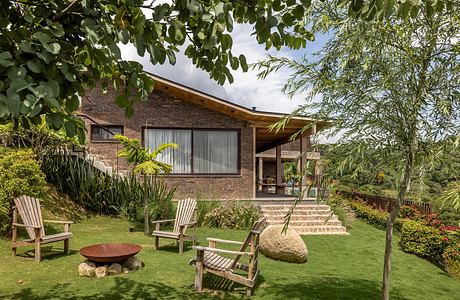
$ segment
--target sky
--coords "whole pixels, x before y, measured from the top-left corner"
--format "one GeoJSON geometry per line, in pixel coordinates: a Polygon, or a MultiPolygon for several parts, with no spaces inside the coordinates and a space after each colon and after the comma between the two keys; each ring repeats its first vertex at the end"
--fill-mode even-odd
{"type": "MultiPolygon", "coordinates": [[[[257,107],[257,110],[275,112],[290,113],[305,101],[302,95],[295,96],[291,99],[280,91],[289,77],[289,70],[284,69],[270,75],[264,80],[257,79],[257,70],[250,69],[244,74],[240,69],[231,72],[235,79],[232,84],[226,83],[222,86],[218,85],[214,80],[210,79],[208,73],[194,67],[191,61],[181,52],[177,54],[177,63],[171,66],[167,60],[164,65],[154,65],[150,63],[148,53],[143,57],[138,56],[135,49],[132,45],[120,45],[123,59],[138,61],[144,66],[144,70],[179,83],[243,106],[248,108],[257,107]]],[[[248,64],[254,63],[267,57],[268,54],[273,55],[293,58],[311,54],[321,49],[328,37],[324,36],[317,36],[315,40],[307,43],[307,47],[296,51],[288,49],[277,50],[273,49],[266,51],[263,45],[259,45],[254,36],[250,36],[252,25],[246,24],[235,26],[232,33],[233,43],[232,53],[236,56],[245,54],[248,64]]]]}

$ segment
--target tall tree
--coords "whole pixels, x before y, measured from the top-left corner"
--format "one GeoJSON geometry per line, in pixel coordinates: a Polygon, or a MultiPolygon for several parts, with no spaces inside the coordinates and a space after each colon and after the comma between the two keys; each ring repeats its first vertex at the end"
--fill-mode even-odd
{"type": "MultiPolygon", "coordinates": [[[[0,121],[26,125],[42,123],[42,115],[52,129],[64,128],[69,136],[78,135],[80,140],[84,140],[84,126],[75,113],[79,105],[79,96],[83,96],[85,89],[93,87],[101,79],[105,90],[110,83],[120,90],[116,103],[124,109],[128,117],[133,114],[133,106],[136,102],[145,100],[154,88],[154,83],[138,62],[121,60],[119,45],[130,43],[135,46],[139,55],[143,56],[147,52],[153,64],[164,64],[167,58],[174,65],[179,47],[187,42],[185,53],[197,67],[207,71],[214,80],[221,84],[234,81],[229,68],[247,70],[245,55],[232,53],[232,39],[230,34],[234,23],[248,23],[253,25],[252,35],[268,49],[272,47],[279,49],[283,46],[295,49],[306,46],[306,41],[314,37],[305,25],[304,14],[312,0],[276,0],[272,1],[258,0],[172,0],[167,3],[158,3],[154,0],[0,0],[0,121]]],[[[367,19],[392,14],[395,0],[336,0],[341,5],[347,5],[351,14],[367,19]]],[[[417,0],[405,0],[405,11],[417,13],[419,5],[417,0]]],[[[443,5],[451,0],[437,0],[443,5]]]]}
{"type": "MultiPolygon", "coordinates": [[[[296,116],[312,110],[318,118],[334,118],[333,133],[343,132],[342,142],[354,140],[357,147],[369,147],[380,151],[381,155],[396,163],[400,176],[398,183],[398,199],[387,220],[382,293],[382,299],[389,299],[393,229],[395,220],[410,184],[410,179],[415,167],[437,152],[441,141],[459,142],[460,126],[460,1],[452,1],[453,5],[450,10],[438,9],[433,0],[422,2],[419,14],[400,18],[393,16],[383,20],[376,20],[365,23],[349,17],[345,8],[334,6],[334,0],[312,6],[307,18],[312,25],[312,32],[328,32],[332,36],[323,49],[313,57],[306,57],[299,61],[271,57],[257,65],[262,68],[261,77],[265,77],[271,72],[284,67],[289,68],[294,72],[283,90],[289,94],[309,92],[306,104],[292,114],[296,116]]],[[[352,159],[359,151],[351,151],[347,159],[352,159]]],[[[396,5],[397,10],[403,9],[404,2],[396,5]]],[[[276,128],[281,128],[287,122],[280,122],[276,128]]]]}

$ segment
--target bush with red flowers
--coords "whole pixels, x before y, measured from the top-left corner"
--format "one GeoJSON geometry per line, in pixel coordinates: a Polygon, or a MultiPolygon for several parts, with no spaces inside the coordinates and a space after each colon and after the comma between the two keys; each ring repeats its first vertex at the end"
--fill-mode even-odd
{"type": "MultiPolygon", "coordinates": [[[[395,224],[395,228],[401,232],[401,236],[399,246],[404,252],[413,254],[426,259],[444,268],[451,276],[460,278],[460,227],[445,225],[437,218],[437,214],[433,213],[427,216],[423,214],[414,206],[403,205],[397,218],[395,224]]],[[[355,212],[356,216],[379,228],[385,228],[388,215],[387,211],[368,205],[365,201],[359,200],[349,201],[350,205],[355,212]]]]}

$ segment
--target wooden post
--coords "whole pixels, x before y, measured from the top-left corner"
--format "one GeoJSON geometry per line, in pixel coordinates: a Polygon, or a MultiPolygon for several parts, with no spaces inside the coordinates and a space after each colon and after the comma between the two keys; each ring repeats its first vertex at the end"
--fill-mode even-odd
{"type": "Polygon", "coordinates": [[[278,145],[276,147],[276,182],[275,180],[276,186],[276,194],[283,194],[284,192],[284,187],[283,189],[281,185],[282,183],[282,178],[283,172],[282,168],[281,151],[281,147],[282,146],[278,145]]]}
{"type": "Polygon", "coordinates": [[[253,143],[253,149],[252,153],[253,157],[253,181],[252,198],[255,199],[256,197],[256,192],[258,187],[256,185],[256,129],[253,125],[252,127],[253,143]]]}
{"type": "MultiPolygon", "coordinates": [[[[250,247],[250,251],[252,254],[253,255],[249,256],[248,271],[248,276],[247,278],[252,281],[253,279],[254,273],[255,271],[254,266],[256,257],[255,256],[256,244],[255,235],[256,234],[252,233],[250,247]]],[[[247,296],[251,296],[252,292],[252,287],[247,286],[247,296]]]]}
{"type": "Polygon", "coordinates": [[[196,268],[195,277],[195,290],[200,292],[201,291],[202,291],[203,271],[203,265],[204,255],[204,251],[199,251],[201,250],[197,251],[196,263],[195,264],[196,268]]]}
{"type": "MultiPolygon", "coordinates": [[[[159,247],[159,236],[155,236],[155,243],[154,248],[156,251],[159,247]]],[[[159,231],[160,229],[160,223],[156,223],[156,229],[154,230],[159,231]]]]}
{"type": "Polygon", "coordinates": [[[258,189],[260,191],[262,191],[263,175],[263,159],[264,158],[260,157],[258,159],[258,178],[259,182],[258,189]]]}
{"type": "Polygon", "coordinates": [[[305,167],[307,163],[307,157],[306,152],[310,146],[310,137],[308,136],[301,136],[300,139],[299,143],[300,159],[300,167],[299,171],[301,172],[302,178],[301,176],[300,187],[300,191],[302,191],[306,189],[306,184],[305,167]]]}
{"type": "Polygon", "coordinates": [[[35,260],[36,262],[40,262],[41,258],[41,228],[34,228],[35,234],[35,260]]]}
{"type": "Polygon", "coordinates": [[[180,226],[179,229],[179,242],[178,240],[179,246],[179,254],[182,254],[183,252],[184,239],[183,232],[184,227],[182,226],[180,226]]]}
{"type": "Polygon", "coordinates": [[[16,256],[16,249],[17,249],[14,245],[14,244],[17,240],[17,226],[14,224],[17,223],[17,209],[15,206],[13,209],[13,217],[12,234],[12,245],[13,243],[12,250],[12,255],[15,256],[16,256]]]}

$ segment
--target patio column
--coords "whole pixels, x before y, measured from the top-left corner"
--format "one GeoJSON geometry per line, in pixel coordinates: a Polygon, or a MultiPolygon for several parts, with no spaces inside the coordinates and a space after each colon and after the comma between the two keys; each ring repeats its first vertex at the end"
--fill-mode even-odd
{"type": "Polygon", "coordinates": [[[306,189],[306,177],[304,173],[307,162],[307,150],[310,148],[311,144],[310,137],[307,133],[307,135],[302,135],[300,138],[299,144],[300,156],[300,167],[299,172],[300,170],[302,175],[301,178],[300,187],[300,191],[302,191],[306,189]]]}
{"type": "Polygon", "coordinates": [[[282,167],[281,152],[281,146],[279,145],[277,146],[276,147],[276,194],[284,194],[284,187],[281,186],[282,182],[283,171],[282,167]]]}
{"type": "Polygon", "coordinates": [[[258,191],[262,191],[263,175],[263,159],[264,158],[260,157],[258,159],[258,183],[259,181],[258,187],[258,191]]]}

